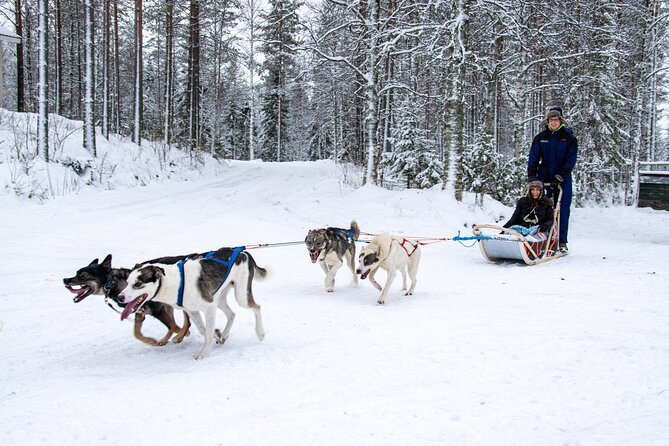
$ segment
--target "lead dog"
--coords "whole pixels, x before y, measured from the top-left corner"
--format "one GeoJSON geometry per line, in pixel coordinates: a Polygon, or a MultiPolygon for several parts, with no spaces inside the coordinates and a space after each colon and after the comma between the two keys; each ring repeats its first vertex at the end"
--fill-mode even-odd
{"type": "Polygon", "coordinates": [[[305,243],[310,255],[312,263],[318,262],[326,275],[324,282],[325,288],[327,292],[333,292],[335,284],[335,276],[339,268],[346,262],[352,274],[354,286],[358,286],[358,280],[355,269],[355,253],[356,251],[355,242],[361,234],[357,223],[354,219],[349,230],[332,227],[309,230],[305,239],[305,243]]]}
{"type": "MultiPolygon", "coordinates": [[[[119,293],[127,284],[126,280],[131,270],[124,268],[111,268],[112,257],[109,253],[101,264],[96,258],[87,266],[79,269],[73,277],[63,279],[63,283],[68,290],[76,295],[73,299],[74,303],[79,303],[90,295],[102,295],[123,307],[118,298],[119,293]]],[[[147,305],[136,315],[134,323],[134,336],[139,340],[149,345],[160,346],[166,345],[174,333],[176,333],[173,343],[179,343],[187,336],[190,323],[187,315],[184,316],[184,327],[179,327],[175,321],[172,307],[156,302],[152,302],[147,305]],[[143,335],[141,331],[146,315],[153,316],[165,325],[168,331],[160,341],[143,335]]]]}
{"type": "Polygon", "coordinates": [[[382,291],[377,303],[383,304],[398,270],[402,273],[403,285],[402,289],[406,291],[405,295],[412,295],[417,282],[416,275],[421,255],[420,244],[416,241],[387,234],[381,234],[374,237],[369,244],[362,249],[359,258],[359,265],[357,272],[363,281],[369,275],[369,280],[377,289],[382,291]],[[384,269],[387,273],[386,283],[383,288],[375,281],[374,277],[379,268],[384,269]],[[411,281],[411,287],[407,289],[407,271],[411,281]]]}
{"type": "Polygon", "coordinates": [[[213,258],[204,255],[188,256],[183,262],[173,263],[158,262],[138,265],[131,271],[127,280],[128,284],[118,297],[126,306],[120,318],[125,319],[148,302],[159,302],[185,310],[205,339],[202,350],[193,358],[197,360],[204,358],[210,353],[215,337],[217,342],[222,344],[226,340],[235,317],[234,313],[228,305],[226,297],[229,291],[234,288],[234,295],[239,305],[252,310],[255,315],[255,328],[258,339],[263,341],[264,335],[260,307],[254,300],[252,292],[252,282],[256,275],[261,279],[266,276],[266,269],[259,267],[248,252],[240,251],[234,260],[235,250],[227,247],[211,253],[213,258]],[[223,331],[219,332],[215,329],[216,309],[221,309],[227,317],[227,322],[223,331]],[[205,324],[200,315],[200,310],[205,314],[205,324]],[[179,272],[182,266],[183,275],[179,272]]]}

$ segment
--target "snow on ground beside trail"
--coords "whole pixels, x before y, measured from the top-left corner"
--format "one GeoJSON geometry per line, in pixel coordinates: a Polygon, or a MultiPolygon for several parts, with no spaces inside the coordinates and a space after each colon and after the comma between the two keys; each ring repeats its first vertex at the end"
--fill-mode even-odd
{"type": "MultiPolygon", "coordinates": [[[[666,445],[669,441],[669,313],[667,305],[669,237],[669,212],[629,208],[573,209],[569,256],[533,268],[511,262],[496,264],[485,262],[477,246],[466,248],[453,241],[424,246],[415,295],[403,296],[398,277],[383,307],[375,303],[379,293],[366,281],[353,288],[351,273],[344,268],[338,272],[335,293],[325,293],[321,268],[312,264],[303,245],[250,250],[259,265],[270,268],[270,278],[254,283],[254,295],[262,307],[266,336],[261,343],[255,338],[252,313],[231,303],[237,315],[229,340],[203,361],[192,361],[204,340],[194,328],[182,344],[153,348],[132,338],[132,322],[124,322],[95,295],[75,305],[61,281],[95,258],[112,253],[115,266],[130,267],[141,260],[246,244],[302,241],[308,229],[333,225],[345,227],[355,218],[363,231],[439,237],[471,234],[471,225],[509,217],[511,209],[490,201],[478,210],[469,196],[460,204],[442,190],[389,191],[369,185],[356,189],[341,180],[343,167],[328,162],[292,163],[231,162],[217,177],[115,190],[86,190],[39,205],[1,195],[0,243],[4,259],[0,275],[0,420],[0,443],[15,445],[59,444],[78,445],[205,445],[314,444],[337,445],[666,445]]],[[[143,331],[156,339],[165,333],[161,325],[149,317],[143,331]]]]}

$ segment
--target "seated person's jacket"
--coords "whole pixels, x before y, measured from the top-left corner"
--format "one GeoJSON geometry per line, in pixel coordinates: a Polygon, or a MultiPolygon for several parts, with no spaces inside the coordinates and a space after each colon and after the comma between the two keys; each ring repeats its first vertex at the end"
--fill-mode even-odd
{"type": "Polygon", "coordinates": [[[536,200],[531,200],[527,195],[519,199],[512,217],[504,224],[505,229],[515,225],[519,225],[528,228],[532,226],[539,225],[539,232],[546,234],[549,232],[553,224],[554,216],[554,212],[552,204],[550,200],[543,196],[536,200]]]}

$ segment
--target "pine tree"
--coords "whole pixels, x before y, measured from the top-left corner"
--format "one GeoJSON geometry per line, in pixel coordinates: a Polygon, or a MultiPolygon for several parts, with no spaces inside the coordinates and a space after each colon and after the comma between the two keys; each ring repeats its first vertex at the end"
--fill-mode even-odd
{"type": "Polygon", "coordinates": [[[436,142],[428,137],[426,131],[419,128],[417,117],[410,103],[405,103],[400,111],[399,126],[393,129],[391,141],[393,146],[393,151],[384,153],[381,160],[381,165],[387,167],[389,175],[396,177],[403,177],[407,188],[414,186],[422,189],[432,187],[440,182],[443,174],[443,165],[436,151],[436,142]]]}
{"type": "Polygon", "coordinates": [[[295,59],[294,48],[297,44],[297,32],[298,22],[297,9],[299,5],[298,0],[270,0],[270,9],[265,18],[265,24],[262,30],[265,42],[262,48],[266,58],[263,65],[264,73],[264,82],[262,96],[262,121],[263,159],[281,161],[287,159],[287,152],[289,114],[291,98],[291,80],[295,75],[295,59]]]}

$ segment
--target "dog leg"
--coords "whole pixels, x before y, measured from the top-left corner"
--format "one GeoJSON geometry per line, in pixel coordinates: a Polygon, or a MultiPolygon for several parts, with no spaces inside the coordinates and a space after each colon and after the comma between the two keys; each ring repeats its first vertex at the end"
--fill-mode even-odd
{"type": "Polygon", "coordinates": [[[185,311],[184,313],[184,318],[183,327],[178,331],[176,335],[173,339],[172,342],[176,344],[181,343],[185,337],[189,335],[190,334],[189,329],[191,325],[189,316],[185,311]]]}
{"type": "Polygon", "coordinates": [[[215,322],[216,314],[216,307],[209,307],[205,312],[205,330],[204,335],[205,339],[203,347],[201,351],[196,355],[194,357],[195,360],[200,360],[208,356],[210,352],[213,345],[214,339],[215,322]]]}
{"type": "Polygon", "coordinates": [[[228,290],[227,289],[223,291],[223,294],[219,297],[218,308],[222,310],[226,316],[227,320],[226,325],[222,332],[216,329],[217,337],[216,342],[219,344],[223,344],[227,339],[235,318],[235,314],[232,310],[227,303],[227,294],[228,290]]]}
{"type": "Polygon", "coordinates": [[[353,254],[350,253],[350,251],[346,251],[345,255],[345,259],[348,265],[353,277],[353,283],[355,287],[359,287],[358,275],[356,274],[355,259],[355,249],[353,249],[353,254]]]}
{"type": "Polygon", "coordinates": [[[187,314],[198,330],[202,336],[205,336],[205,326],[199,311],[187,311],[187,314]]]}
{"type": "Polygon", "coordinates": [[[382,290],[382,288],[380,284],[374,279],[375,275],[378,270],[378,268],[376,268],[369,273],[368,278],[370,282],[376,288],[380,291],[382,290]]]}
{"type": "Polygon", "coordinates": [[[402,290],[404,291],[408,290],[407,283],[407,276],[406,269],[405,267],[401,267],[400,270],[402,277],[403,283],[402,290]]]}
{"type": "Polygon", "coordinates": [[[158,341],[152,338],[144,336],[141,332],[141,328],[146,317],[143,312],[138,312],[135,314],[134,329],[134,335],[136,339],[149,345],[154,346],[160,345],[158,341]]]}
{"type": "Polygon", "coordinates": [[[333,292],[335,284],[335,277],[338,270],[342,265],[342,262],[338,259],[333,259],[334,263],[329,265],[329,270],[327,274],[324,282],[326,291],[329,292],[333,292]]]}
{"type": "Polygon", "coordinates": [[[407,291],[406,295],[412,295],[416,286],[417,282],[417,271],[420,260],[421,253],[418,251],[413,255],[411,260],[408,265],[408,272],[411,279],[411,288],[407,291]]]}
{"type": "Polygon", "coordinates": [[[379,298],[376,302],[383,305],[385,302],[385,298],[387,295],[395,278],[396,272],[395,270],[388,272],[388,276],[385,285],[379,298]]]}
{"type": "Polygon", "coordinates": [[[174,312],[173,308],[167,305],[162,305],[160,310],[152,316],[155,317],[166,326],[168,330],[165,336],[161,340],[157,342],[157,345],[162,346],[166,345],[173,334],[180,331],[180,327],[176,323],[174,316],[174,312]]]}
{"type": "Polygon", "coordinates": [[[243,281],[239,281],[235,282],[234,291],[235,297],[239,305],[245,308],[251,309],[254,313],[255,319],[255,329],[257,337],[261,341],[264,339],[265,335],[261,314],[261,307],[254,300],[252,289],[252,283],[253,279],[252,276],[248,276],[246,282],[246,286],[244,289],[243,281]]]}

